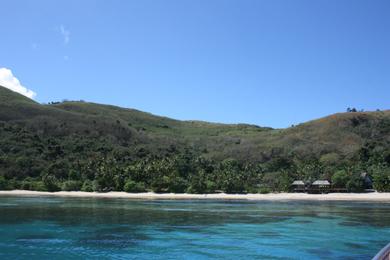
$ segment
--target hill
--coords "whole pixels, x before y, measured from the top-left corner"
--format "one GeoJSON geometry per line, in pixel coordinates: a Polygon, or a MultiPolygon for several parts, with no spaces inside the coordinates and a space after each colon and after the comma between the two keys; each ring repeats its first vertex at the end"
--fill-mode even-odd
{"type": "Polygon", "coordinates": [[[11,188],[46,189],[122,190],[137,190],[211,192],[218,190],[233,192],[268,190],[287,190],[292,179],[298,178],[308,180],[319,178],[331,179],[336,171],[346,175],[344,186],[359,172],[368,171],[371,175],[387,173],[390,162],[390,111],[340,113],[284,129],[275,129],[245,124],[219,124],[197,121],[181,121],[154,115],[136,110],[79,101],[56,102],[44,106],[0,86],[0,186],[11,188]]]}

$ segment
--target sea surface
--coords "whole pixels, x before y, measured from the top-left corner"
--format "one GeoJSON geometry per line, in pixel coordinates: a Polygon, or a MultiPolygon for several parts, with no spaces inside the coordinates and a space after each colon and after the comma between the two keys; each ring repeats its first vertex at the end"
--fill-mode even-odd
{"type": "Polygon", "coordinates": [[[384,246],[390,241],[390,204],[366,202],[262,202],[185,200],[146,200],[40,197],[0,197],[0,259],[140,259],[370,259],[384,246]]]}

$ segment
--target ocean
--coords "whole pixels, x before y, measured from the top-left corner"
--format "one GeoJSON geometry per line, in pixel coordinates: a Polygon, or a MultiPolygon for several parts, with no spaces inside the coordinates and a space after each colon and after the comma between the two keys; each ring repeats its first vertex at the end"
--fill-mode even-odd
{"type": "Polygon", "coordinates": [[[203,200],[136,200],[122,199],[4,196],[0,198],[0,259],[89,259],[93,258],[106,259],[370,259],[384,246],[390,242],[390,203],[310,201],[237,201],[203,200]]]}

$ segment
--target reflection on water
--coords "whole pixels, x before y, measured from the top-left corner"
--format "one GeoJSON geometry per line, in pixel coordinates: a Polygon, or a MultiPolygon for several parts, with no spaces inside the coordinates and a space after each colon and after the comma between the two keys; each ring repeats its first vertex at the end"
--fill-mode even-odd
{"type": "Polygon", "coordinates": [[[0,197],[0,258],[69,258],[154,258],[161,257],[174,259],[193,258],[201,259],[214,258],[234,259],[241,258],[276,259],[369,259],[390,240],[390,204],[346,202],[266,202],[171,200],[82,199],[72,198],[18,197],[0,197]]]}

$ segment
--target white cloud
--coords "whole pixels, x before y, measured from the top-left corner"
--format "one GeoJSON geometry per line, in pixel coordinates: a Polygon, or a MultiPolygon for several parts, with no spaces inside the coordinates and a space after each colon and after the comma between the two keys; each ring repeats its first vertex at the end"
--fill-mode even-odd
{"type": "Polygon", "coordinates": [[[62,24],[59,29],[60,29],[60,32],[63,37],[64,43],[66,46],[69,43],[70,39],[70,31],[66,29],[62,24]]]}
{"type": "Polygon", "coordinates": [[[6,68],[0,68],[0,86],[2,86],[27,97],[33,99],[36,95],[37,94],[33,91],[28,89],[20,84],[20,81],[13,75],[12,71],[6,68]]]}

